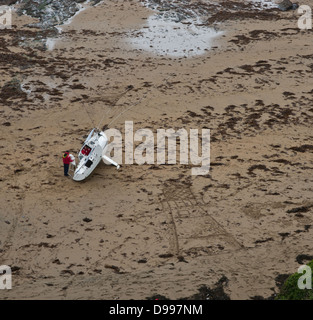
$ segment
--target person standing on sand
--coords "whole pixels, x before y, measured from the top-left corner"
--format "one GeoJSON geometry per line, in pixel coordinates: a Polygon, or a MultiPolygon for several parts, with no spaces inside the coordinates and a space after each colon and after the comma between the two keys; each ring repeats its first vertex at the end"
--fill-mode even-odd
{"type": "Polygon", "coordinates": [[[69,151],[66,151],[63,155],[64,172],[64,176],[69,176],[68,172],[69,170],[69,166],[72,161],[73,163],[72,157],[71,159],[69,151]]]}

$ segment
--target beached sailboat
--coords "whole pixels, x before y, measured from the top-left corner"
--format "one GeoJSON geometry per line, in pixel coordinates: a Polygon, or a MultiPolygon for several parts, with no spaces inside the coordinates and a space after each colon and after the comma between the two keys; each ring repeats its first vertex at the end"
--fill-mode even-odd
{"type": "Polygon", "coordinates": [[[110,158],[105,155],[106,150],[108,145],[108,139],[104,132],[94,128],[92,129],[79,152],[78,156],[79,162],[74,172],[73,179],[75,181],[82,181],[86,179],[95,169],[101,160],[106,161],[110,164],[115,165],[119,170],[120,166],[110,158]]]}

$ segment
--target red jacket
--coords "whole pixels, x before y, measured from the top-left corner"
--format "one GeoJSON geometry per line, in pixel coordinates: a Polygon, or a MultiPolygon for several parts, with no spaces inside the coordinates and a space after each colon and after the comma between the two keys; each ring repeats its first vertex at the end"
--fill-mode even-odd
{"type": "Polygon", "coordinates": [[[63,163],[66,164],[70,164],[73,160],[70,158],[69,153],[64,153],[63,156],[63,163]]]}

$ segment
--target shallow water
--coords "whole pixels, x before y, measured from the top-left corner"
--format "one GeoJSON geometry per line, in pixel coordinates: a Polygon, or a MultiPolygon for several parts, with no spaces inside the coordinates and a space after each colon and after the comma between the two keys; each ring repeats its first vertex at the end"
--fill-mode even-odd
{"type": "Polygon", "coordinates": [[[224,33],[220,31],[217,31],[213,28],[198,26],[195,21],[177,22],[167,20],[163,20],[154,15],[147,19],[147,25],[140,29],[135,37],[130,38],[130,43],[135,47],[161,55],[177,57],[192,56],[204,54],[206,50],[208,50],[212,47],[214,39],[215,39],[224,33]]]}

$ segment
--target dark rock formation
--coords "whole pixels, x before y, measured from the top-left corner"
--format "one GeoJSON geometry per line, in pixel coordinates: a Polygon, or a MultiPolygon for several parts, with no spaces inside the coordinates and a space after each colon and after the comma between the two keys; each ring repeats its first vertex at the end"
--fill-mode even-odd
{"type": "Polygon", "coordinates": [[[282,2],[278,4],[278,8],[282,11],[294,10],[298,8],[299,7],[298,4],[294,4],[289,0],[283,0],[282,2]]]}
{"type": "Polygon", "coordinates": [[[9,5],[9,6],[14,4],[18,1],[16,0],[0,0],[0,5],[9,5]]]}
{"type": "MultiPolygon", "coordinates": [[[[44,29],[48,29],[63,23],[74,15],[80,8],[79,4],[84,2],[87,0],[21,0],[20,3],[21,5],[18,11],[19,14],[26,14],[35,18],[39,18],[39,22],[31,26],[35,27],[39,27],[44,29]]],[[[96,4],[100,2],[99,0],[94,0],[90,2],[92,5],[96,4]]],[[[11,4],[17,2],[10,0],[6,0],[1,2],[7,2],[11,4]]]]}

